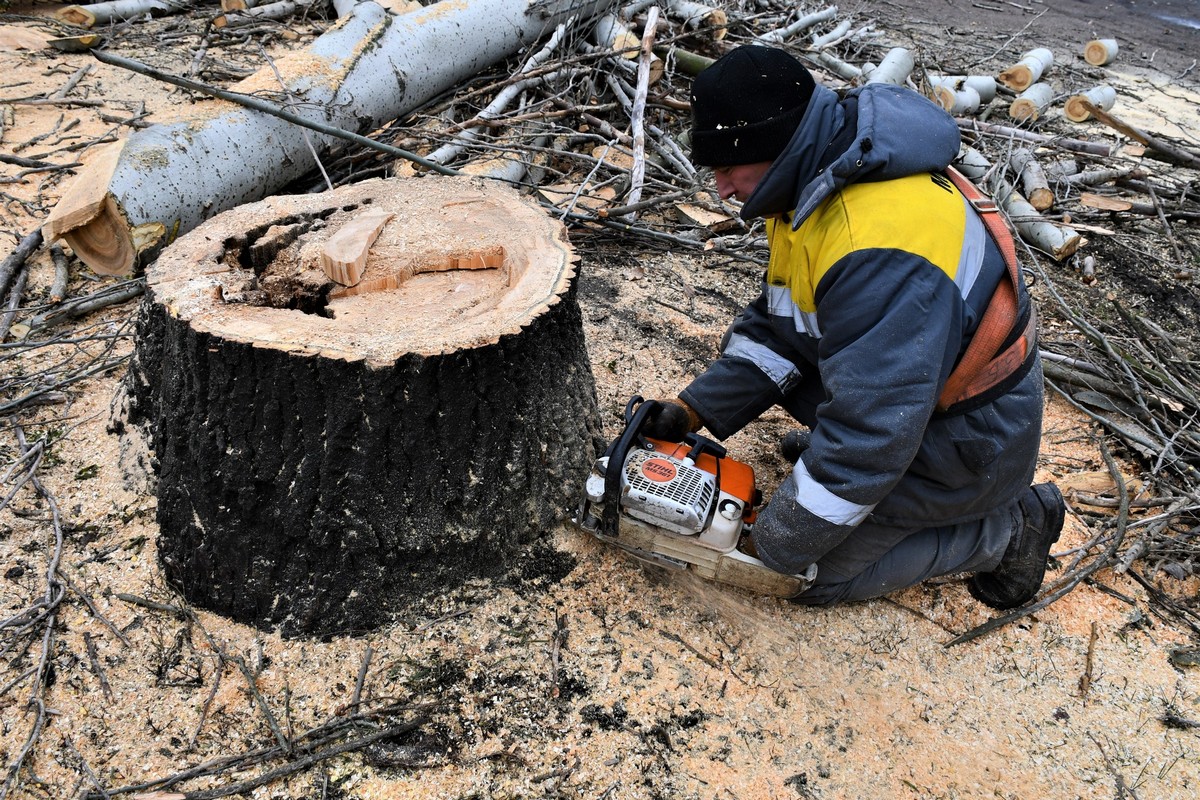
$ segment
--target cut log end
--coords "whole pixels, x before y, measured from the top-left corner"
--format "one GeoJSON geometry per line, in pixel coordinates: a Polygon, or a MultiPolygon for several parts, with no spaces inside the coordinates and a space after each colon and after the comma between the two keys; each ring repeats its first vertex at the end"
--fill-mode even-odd
{"type": "Polygon", "coordinates": [[[1104,85],[1070,97],[1064,105],[1064,115],[1072,122],[1084,122],[1093,117],[1092,108],[1098,108],[1103,111],[1109,111],[1115,103],[1116,97],[1115,89],[1110,86],[1104,85]]]}
{"type": "Polygon", "coordinates": [[[76,227],[58,237],[67,243],[78,257],[97,273],[107,275],[125,275],[132,272],[136,263],[137,251],[128,225],[113,199],[109,196],[105,201],[103,210],[87,223],[76,227]]]}
{"type": "Polygon", "coordinates": [[[388,365],[409,354],[432,355],[496,341],[519,330],[558,298],[573,278],[575,260],[561,224],[501,186],[469,179],[421,178],[366,181],[321,195],[273,198],[240,208],[238,216],[223,215],[207,222],[160,257],[150,274],[158,294],[172,296],[171,312],[196,327],[228,339],[266,347],[281,346],[354,361],[388,365]],[[381,227],[372,243],[363,227],[381,227]],[[336,262],[332,276],[326,262],[336,262]]]}
{"type": "Polygon", "coordinates": [[[997,77],[999,81],[1015,91],[1020,92],[1035,84],[1050,67],[1053,63],[1053,53],[1045,48],[1036,48],[1025,53],[1018,62],[1000,73],[997,77]]]}
{"type": "Polygon", "coordinates": [[[641,41],[638,36],[630,32],[619,32],[612,40],[609,45],[610,49],[624,58],[628,60],[636,60],[639,56],[641,45],[641,41]]]}
{"type": "Polygon", "coordinates": [[[1022,91],[1034,83],[1036,79],[1032,69],[1028,66],[1021,63],[1003,71],[997,76],[998,80],[1009,88],[1015,91],[1022,91]]]}
{"type": "Polygon", "coordinates": [[[1083,101],[1087,99],[1082,96],[1078,95],[1072,97],[1067,100],[1064,106],[1064,115],[1068,120],[1078,123],[1086,121],[1092,116],[1086,105],[1083,101]]]}
{"type": "Polygon", "coordinates": [[[1039,211],[1045,211],[1053,206],[1055,198],[1054,192],[1047,188],[1039,188],[1027,191],[1028,196],[1027,198],[1032,206],[1039,211]]]}
{"type": "Polygon", "coordinates": [[[1031,100],[1027,99],[1018,98],[1011,103],[1009,111],[1009,116],[1013,119],[1019,121],[1036,121],[1040,115],[1040,110],[1037,104],[1031,100]]]}
{"type": "Polygon", "coordinates": [[[1090,40],[1085,46],[1084,57],[1087,62],[1094,66],[1103,66],[1112,62],[1116,57],[1119,51],[1117,41],[1113,39],[1090,40]]]}
{"type": "Polygon", "coordinates": [[[118,204],[108,191],[110,180],[124,146],[122,140],[97,150],[79,173],[47,217],[42,227],[44,239],[51,243],[60,239],[68,241],[79,258],[97,273],[111,275],[127,274],[133,267],[137,252],[128,223],[118,204]]]}
{"type": "Polygon", "coordinates": [[[1009,114],[1012,118],[1021,121],[1035,121],[1050,104],[1053,98],[1053,88],[1047,83],[1036,83],[1025,90],[1010,105],[1009,114]]]}
{"type": "Polygon", "coordinates": [[[1062,243],[1050,249],[1050,253],[1055,260],[1061,261],[1075,254],[1078,250],[1085,242],[1084,238],[1073,230],[1068,235],[1064,236],[1062,243]]]}
{"type": "Polygon", "coordinates": [[[686,25],[700,34],[715,42],[723,40],[727,36],[728,16],[723,9],[712,8],[687,20],[686,25]]]}
{"type": "Polygon", "coordinates": [[[82,27],[89,28],[93,27],[96,23],[96,16],[85,7],[77,5],[72,5],[61,9],[54,15],[59,19],[70,24],[82,27]]]}
{"type": "Polygon", "coordinates": [[[980,95],[973,87],[965,86],[957,91],[947,85],[934,85],[931,90],[933,98],[943,109],[952,114],[968,114],[976,112],[979,108],[982,102],[980,95]]]}

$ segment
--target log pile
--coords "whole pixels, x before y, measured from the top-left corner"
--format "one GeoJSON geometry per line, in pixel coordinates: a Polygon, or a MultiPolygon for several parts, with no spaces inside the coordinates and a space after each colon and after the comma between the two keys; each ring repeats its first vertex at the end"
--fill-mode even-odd
{"type": "MultiPolygon", "coordinates": [[[[1018,164],[1003,152],[982,185],[1005,206],[1030,245],[1060,261],[1074,255],[1086,238],[1060,214],[1068,205],[1083,204],[1082,216],[1091,215],[1094,185],[1083,195],[1084,177],[1042,186],[1038,197],[1022,196],[1021,177],[1064,148],[1059,138],[1034,133],[1041,126],[1098,120],[1148,147],[1144,156],[1192,166],[1197,157],[1181,147],[1128,133],[1112,115],[1117,92],[1104,82],[1082,85],[1061,65],[1072,58],[1044,47],[1029,48],[987,74],[941,74],[919,64],[906,48],[883,46],[871,21],[857,21],[832,6],[758,17],[740,23],[724,9],[692,3],[634,3],[625,7],[595,1],[563,24],[532,57],[467,96],[488,98],[472,116],[455,119],[459,97],[452,97],[423,112],[417,125],[403,116],[438,90],[445,91],[466,76],[461,69],[425,81],[396,107],[362,103],[325,118],[298,111],[302,99],[312,106],[340,107],[337,94],[359,97],[375,93],[366,77],[379,72],[370,64],[332,67],[342,85],[331,93],[306,86],[308,60],[325,52],[344,52],[390,19],[414,20],[403,35],[386,33],[381,45],[392,68],[412,74],[419,64],[394,54],[399,42],[414,36],[440,42],[439,16],[422,20],[409,4],[383,12],[374,2],[342,7],[345,23],[318,40],[292,67],[271,65],[228,93],[194,82],[178,84],[229,103],[222,116],[205,109],[187,133],[157,125],[96,158],[50,215],[43,232],[49,241],[64,239],[94,270],[124,275],[154,257],[162,245],[222,209],[277,191],[316,166],[308,151],[342,160],[345,175],[324,183],[358,179],[355,163],[369,161],[374,170],[411,174],[438,165],[440,171],[488,175],[530,186],[537,184],[571,197],[564,219],[581,212],[592,221],[634,217],[655,206],[654,195],[696,191],[696,175],[686,159],[687,79],[717,56],[744,41],[787,46],[809,63],[833,87],[876,82],[906,84],[922,91],[960,118],[969,138],[1004,146],[1004,139],[1028,145],[1018,164]],[[186,200],[192,193],[152,188],[178,186],[177,173],[209,174],[205,165],[227,157],[229,148],[262,150],[286,141],[285,170],[245,171],[197,187],[210,201],[200,210],[186,200]],[[384,156],[351,151],[338,142],[360,134],[348,128],[366,118],[381,126],[391,114],[399,117],[367,144],[384,156]],[[273,105],[249,94],[255,87],[281,81],[292,89],[292,101],[273,105]],[[147,155],[171,140],[172,164],[151,169],[147,155]],[[282,117],[273,122],[261,115],[248,125],[238,104],[243,94],[246,106],[282,117]],[[838,51],[880,54],[879,61],[842,59],[838,51]],[[657,119],[638,135],[631,129],[648,111],[657,119]],[[1007,105],[1008,126],[992,123],[999,102],[1007,105]],[[298,124],[311,126],[319,137],[297,136],[298,124]]],[[[1101,137],[1088,148],[1089,162],[1078,169],[1092,181],[1101,162],[1130,161],[1115,139],[1101,137]]],[[[1074,59],[1112,63],[1117,51],[1109,40],[1094,40],[1074,59]]],[[[719,204],[709,205],[722,228],[737,215],[719,204]]],[[[680,231],[684,240],[707,239],[713,228],[680,231]]],[[[1178,196],[1168,177],[1162,177],[1159,198],[1178,196]]],[[[497,0],[497,13],[523,14],[497,0]]],[[[294,4],[292,13],[311,12],[312,4],[294,4]]],[[[450,20],[457,29],[474,17],[450,20]]],[[[242,159],[247,163],[269,164],[271,159],[242,159]]],[[[479,59],[469,71],[478,72],[487,62],[479,59]]]]}

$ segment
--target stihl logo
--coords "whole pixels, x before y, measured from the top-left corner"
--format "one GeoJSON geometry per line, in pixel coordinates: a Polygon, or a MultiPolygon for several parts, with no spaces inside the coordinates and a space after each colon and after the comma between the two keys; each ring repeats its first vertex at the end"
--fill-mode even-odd
{"type": "Polygon", "coordinates": [[[648,480],[663,483],[673,480],[677,474],[677,470],[674,464],[666,460],[658,458],[653,458],[645,461],[641,466],[641,472],[648,480]]]}

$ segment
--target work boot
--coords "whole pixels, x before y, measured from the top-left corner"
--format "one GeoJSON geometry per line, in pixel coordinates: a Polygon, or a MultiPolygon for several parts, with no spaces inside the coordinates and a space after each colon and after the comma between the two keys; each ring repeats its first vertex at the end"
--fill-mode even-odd
{"type": "Polygon", "coordinates": [[[790,463],[794,465],[800,458],[801,454],[808,449],[811,443],[811,431],[804,429],[797,429],[786,434],[781,443],[780,447],[783,457],[790,463]]]}
{"type": "Polygon", "coordinates": [[[1029,487],[1018,501],[1023,521],[1014,533],[997,568],[989,573],[976,573],[969,581],[969,591],[974,598],[988,606],[1001,610],[1015,608],[1029,602],[1037,593],[1043,580],[1051,547],[1059,538],[1065,519],[1065,504],[1060,490],[1051,482],[1029,487]]]}

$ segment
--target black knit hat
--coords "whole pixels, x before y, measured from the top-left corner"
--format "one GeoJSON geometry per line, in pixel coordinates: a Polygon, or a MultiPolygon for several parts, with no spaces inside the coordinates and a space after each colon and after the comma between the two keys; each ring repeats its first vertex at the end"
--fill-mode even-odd
{"type": "Polygon", "coordinates": [[[693,121],[691,140],[693,162],[709,166],[729,166],[774,160],[785,148],[799,124],[814,90],[814,80],[806,68],[794,57],[782,50],[759,46],[742,46],[730,52],[699,73],[693,82],[691,98],[693,121]]]}

